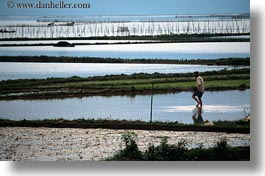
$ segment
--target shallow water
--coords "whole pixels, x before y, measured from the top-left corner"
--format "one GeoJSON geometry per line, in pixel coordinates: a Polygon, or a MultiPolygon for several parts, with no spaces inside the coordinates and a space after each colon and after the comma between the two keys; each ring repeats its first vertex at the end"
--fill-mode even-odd
{"type": "Polygon", "coordinates": [[[101,76],[115,74],[123,74],[146,73],[156,73],[154,72],[163,73],[185,73],[197,71],[201,72],[225,69],[241,68],[243,67],[221,66],[193,65],[187,65],[165,64],[108,64],[100,63],[102,64],[92,63],[32,63],[4,62],[0,62],[0,80],[15,79],[36,79],[54,77],[65,77],[78,76],[82,77],[97,76],[101,76]]]}
{"type": "MultiPolygon", "coordinates": [[[[150,117],[150,95],[139,95],[135,96],[112,96],[108,97],[102,96],[97,96],[81,98],[54,99],[52,100],[22,100],[0,101],[0,117],[16,120],[27,119],[46,119],[63,118],[67,119],[90,118],[116,119],[139,120],[149,121],[150,117]]],[[[195,107],[195,103],[191,98],[191,92],[185,92],[170,94],[162,94],[154,95],[153,100],[153,121],[176,121],[187,124],[200,123],[206,120],[212,121],[217,120],[236,120],[240,119],[248,113],[250,113],[250,90],[244,91],[221,91],[205,92],[203,97],[204,105],[202,112],[201,117],[198,117],[198,111],[195,107]]]]}
{"type": "Polygon", "coordinates": [[[127,44],[99,45],[81,45],[73,47],[60,47],[46,46],[14,47],[0,47],[0,56],[39,56],[44,55],[48,56],[52,56],[89,57],[98,57],[115,58],[119,58],[140,59],[138,58],[152,59],[156,58],[163,59],[212,59],[232,57],[250,57],[250,42],[205,42],[201,43],[171,43],[149,44],[127,44]]]}

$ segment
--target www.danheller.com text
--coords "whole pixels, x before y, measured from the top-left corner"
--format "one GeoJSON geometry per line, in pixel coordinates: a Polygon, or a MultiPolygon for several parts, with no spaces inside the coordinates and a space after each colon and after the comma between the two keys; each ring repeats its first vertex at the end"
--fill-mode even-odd
{"type": "Polygon", "coordinates": [[[70,8],[77,9],[77,8],[84,9],[89,9],[91,8],[91,4],[87,2],[71,3],[70,3],[66,1],[48,1],[50,2],[44,1],[39,1],[32,3],[19,2],[15,2],[11,0],[8,0],[6,6],[11,9],[13,8],[22,9],[72,9],[70,8]]]}

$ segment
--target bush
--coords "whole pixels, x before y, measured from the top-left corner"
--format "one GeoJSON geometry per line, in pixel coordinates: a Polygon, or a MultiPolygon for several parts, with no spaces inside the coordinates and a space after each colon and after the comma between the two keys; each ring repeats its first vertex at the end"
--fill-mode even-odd
{"type": "Polygon", "coordinates": [[[165,136],[164,139],[163,137],[159,146],[150,145],[147,151],[145,152],[144,157],[147,160],[166,161],[182,160],[186,160],[185,153],[187,150],[186,145],[188,144],[184,141],[182,141],[177,144],[177,146],[171,145],[167,143],[168,141],[168,140],[165,136]]]}
{"type": "Polygon", "coordinates": [[[129,132],[127,132],[123,134],[121,138],[125,144],[125,148],[122,150],[116,155],[112,158],[108,159],[111,160],[119,160],[132,161],[143,160],[143,156],[141,152],[141,150],[140,152],[136,143],[137,135],[135,133],[129,132]]]}
{"type": "Polygon", "coordinates": [[[226,138],[221,139],[213,148],[204,149],[202,145],[198,148],[192,149],[187,149],[187,143],[185,140],[181,141],[176,145],[172,145],[168,144],[168,138],[163,137],[159,146],[150,145],[144,153],[140,152],[136,143],[137,135],[134,133],[127,132],[122,135],[122,139],[125,144],[125,148],[113,157],[106,160],[114,160],[127,161],[131,160],[133,161],[137,160],[152,161],[233,161],[239,161],[241,160],[246,161],[250,161],[250,147],[232,147],[228,146],[226,138]]]}

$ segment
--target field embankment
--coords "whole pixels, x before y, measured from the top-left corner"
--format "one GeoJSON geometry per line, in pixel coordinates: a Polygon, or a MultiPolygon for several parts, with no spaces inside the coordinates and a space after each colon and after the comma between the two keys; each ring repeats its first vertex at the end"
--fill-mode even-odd
{"type": "Polygon", "coordinates": [[[57,119],[35,120],[22,120],[18,121],[5,119],[0,119],[0,127],[37,127],[60,128],[95,128],[115,129],[136,130],[152,130],[175,131],[192,131],[215,132],[239,133],[243,133],[247,134],[250,133],[250,121],[239,120],[237,121],[218,121],[214,122],[214,125],[208,125],[204,124],[196,125],[183,124],[176,122],[149,122],[139,121],[117,120],[109,120],[101,119],[103,120],[87,119],[79,119],[75,120],[57,119]]]}
{"type": "MultiPolygon", "coordinates": [[[[154,74],[144,74],[125,75],[112,75],[83,78],[79,77],[61,78],[35,79],[8,80],[0,82],[0,100],[25,99],[41,99],[56,98],[79,97],[101,95],[105,96],[122,95],[153,94],[164,93],[173,93],[183,91],[191,91],[194,86],[194,78],[193,73],[167,74],[154,73],[154,74]]],[[[250,88],[250,68],[245,69],[212,71],[202,73],[205,83],[206,91],[237,90],[244,90],[250,88]]]]}

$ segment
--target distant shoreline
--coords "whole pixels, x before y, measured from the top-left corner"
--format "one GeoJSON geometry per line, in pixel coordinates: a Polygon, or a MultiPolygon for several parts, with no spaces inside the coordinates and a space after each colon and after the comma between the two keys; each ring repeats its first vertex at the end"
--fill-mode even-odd
{"type": "MultiPolygon", "coordinates": [[[[110,40],[117,40],[117,43],[103,43],[105,44],[137,44],[158,43],[172,43],[205,42],[250,42],[250,38],[219,38],[217,37],[234,36],[241,36],[250,35],[250,33],[239,33],[241,34],[236,33],[232,34],[230,33],[228,34],[225,33],[221,34],[182,34],[162,35],[158,35],[136,36],[113,36],[91,37],[73,37],[51,38],[4,38],[0,39],[0,43],[2,41],[35,41],[56,40],[110,40]],[[119,40],[148,40],[145,42],[130,42],[126,43],[122,42],[119,42],[119,40]]],[[[17,46],[49,46],[54,44],[0,44],[0,47],[17,46]]],[[[87,43],[73,43],[76,45],[101,45],[102,43],[93,43],[95,44],[87,43]]]]}
{"type": "Polygon", "coordinates": [[[225,65],[236,66],[250,66],[250,59],[249,57],[243,58],[231,58],[209,59],[175,59],[177,60],[171,59],[133,59],[114,58],[108,57],[110,58],[92,57],[66,57],[60,56],[62,57],[50,56],[0,56],[0,62],[28,62],[49,63],[111,63],[142,64],[182,64],[203,65],[216,65],[221,66],[225,65]]]}

